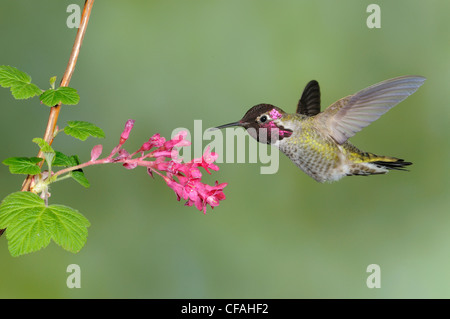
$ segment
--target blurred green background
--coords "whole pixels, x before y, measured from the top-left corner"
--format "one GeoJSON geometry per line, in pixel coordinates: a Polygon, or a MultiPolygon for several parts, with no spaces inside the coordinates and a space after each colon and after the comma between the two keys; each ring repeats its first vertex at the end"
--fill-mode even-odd
{"type": "MultiPolygon", "coordinates": [[[[305,83],[314,78],[321,84],[323,108],[340,98],[385,79],[413,73],[427,77],[425,84],[413,95],[350,140],[363,150],[402,158],[414,162],[409,173],[393,172],[385,176],[349,177],[333,184],[319,184],[303,173],[282,154],[278,174],[260,175],[260,164],[220,164],[220,171],[208,177],[207,182],[227,182],[225,201],[204,215],[193,207],[185,207],[159,177],[151,180],[142,167],[131,171],[110,164],[84,170],[92,185],[88,190],[69,180],[54,185],[50,202],[68,205],[81,211],[91,222],[87,244],[78,254],[68,253],[53,243],[41,251],[16,258],[10,257],[5,236],[0,239],[0,298],[450,298],[449,106],[448,100],[450,77],[450,1],[375,1],[381,8],[381,29],[368,29],[366,7],[374,1],[280,1],[258,0],[138,1],[96,0],[71,85],[80,91],[81,100],[78,106],[64,106],[59,119],[60,128],[69,120],[85,120],[99,125],[107,135],[101,142],[106,152],[115,146],[126,119],[137,119],[126,149],[135,150],[155,132],[169,137],[174,128],[185,127],[192,131],[194,120],[203,119],[203,128],[238,120],[253,105],[267,101],[293,113],[305,83]],[[366,266],[377,263],[381,268],[381,289],[368,289],[366,266]],[[68,264],[81,266],[81,289],[69,289],[66,285],[68,264]]],[[[58,75],[58,84],[66,66],[76,32],[66,27],[67,7],[71,2],[83,6],[83,1],[2,1],[0,7],[0,64],[12,65],[30,74],[36,84],[45,89],[51,76],[58,75]]],[[[0,160],[13,156],[34,156],[38,149],[30,140],[43,135],[49,111],[36,100],[14,101],[8,89],[1,89],[0,160]]],[[[84,143],[60,134],[52,146],[67,154],[78,154],[83,161],[89,160],[90,149],[100,141],[92,138],[84,143]]],[[[0,198],[19,189],[24,177],[10,174],[7,167],[0,165],[0,198]]]]}

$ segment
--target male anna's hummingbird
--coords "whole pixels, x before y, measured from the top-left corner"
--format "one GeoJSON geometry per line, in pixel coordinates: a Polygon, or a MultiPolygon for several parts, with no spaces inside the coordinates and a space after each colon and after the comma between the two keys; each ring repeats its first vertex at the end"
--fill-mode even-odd
{"type": "Polygon", "coordinates": [[[345,176],[358,175],[384,174],[393,169],[398,170],[404,170],[404,166],[413,164],[394,157],[380,156],[367,152],[363,152],[348,142],[349,138],[374,121],[390,109],[413,93],[423,84],[426,78],[419,76],[403,76],[383,81],[337,101],[320,113],[320,90],[318,82],[313,80],[307,84],[299,101],[296,114],[288,114],[278,107],[268,104],[258,104],[249,109],[240,121],[224,125],[218,126],[218,129],[234,126],[243,126],[251,136],[261,143],[273,144],[286,155],[301,169],[307,174],[319,182],[336,181],[345,176]]]}

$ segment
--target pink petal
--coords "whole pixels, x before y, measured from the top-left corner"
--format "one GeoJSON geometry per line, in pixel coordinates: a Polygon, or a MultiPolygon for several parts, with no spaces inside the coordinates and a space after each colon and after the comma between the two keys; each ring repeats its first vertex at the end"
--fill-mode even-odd
{"type": "Polygon", "coordinates": [[[100,156],[102,152],[102,145],[97,145],[93,147],[91,151],[91,161],[95,161],[100,156]]]}
{"type": "Polygon", "coordinates": [[[130,155],[127,151],[123,149],[119,149],[118,153],[120,154],[115,158],[114,159],[115,162],[123,160],[130,157],[130,155]]]}
{"type": "Polygon", "coordinates": [[[218,156],[218,154],[214,152],[210,152],[210,147],[208,146],[205,151],[203,155],[203,158],[205,162],[209,164],[212,163],[217,160],[218,156]]]}
{"type": "Polygon", "coordinates": [[[124,130],[121,135],[120,142],[119,144],[123,144],[128,138],[131,131],[134,125],[135,121],[135,120],[130,119],[126,122],[124,130]]]}
{"type": "Polygon", "coordinates": [[[149,140],[149,141],[152,145],[152,147],[161,147],[165,142],[165,138],[160,136],[160,134],[159,133],[155,133],[149,140]]]}
{"type": "Polygon", "coordinates": [[[167,149],[172,150],[173,147],[175,146],[179,147],[184,146],[188,146],[192,143],[190,141],[184,140],[184,138],[187,134],[187,131],[180,131],[179,133],[175,135],[172,139],[164,143],[164,147],[167,149]]]}
{"type": "Polygon", "coordinates": [[[145,142],[141,147],[139,150],[139,151],[144,152],[149,150],[153,147],[152,146],[151,142],[145,142]]]}
{"type": "Polygon", "coordinates": [[[137,167],[139,165],[135,162],[129,163],[127,162],[123,164],[123,168],[124,167],[127,169],[133,169],[137,167]]]}
{"type": "Polygon", "coordinates": [[[165,142],[165,138],[160,136],[160,134],[159,133],[155,133],[147,142],[144,143],[140,149],[140,151],[147,151],[154,147],[161,147],[165,142]]]}
{"type": "Polygon", "coordinates": [[[201,179],[202,175],[200,171],[197,168],[193,167],[189,170],[189,174],[191,178],[197,179],[201,179]]]}

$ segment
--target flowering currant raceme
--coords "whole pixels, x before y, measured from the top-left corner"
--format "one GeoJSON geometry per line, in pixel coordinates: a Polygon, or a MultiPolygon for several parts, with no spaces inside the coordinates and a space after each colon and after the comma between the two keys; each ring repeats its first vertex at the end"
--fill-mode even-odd
{"type": "Polygon", "coordinates": [[[119,143],[106,159],[97,160],[102,150],[101,144],[93,148],[91,154],[91,164],[110,163],[123,163],[123,166],[128,169],[133,169],[140,165],[146,167],[149,175],[153,177],[153,172],[161,176],[167,184],[176,193],[178,202],[182,199],[186,201],[185,206],[194,206],[199,210],[206,214],[207,204],[212,208],[219,205],[220,201],[226,199],[223,190],[227,183],[218,184],[217,180],[213,186],[206,184],[202,182],[202,174],[199,168],[203,168],[208,174],[211,174],[210,170],[218,171],[219,167],[213,163],[218,159],[218,154],[210,151],[208,146],[201,158],[194,159],[189,162],[183,162],[179,157],[177,148],[191,145],[190,141],[185,139],[187,132],[183,131],[180,132],[170,140],[166,141],[159,133],[155,134],[136,151],[130,154],[122,147],[128,138],[134,124],[135,120],[128,120],[121,135],[119,143]]]}

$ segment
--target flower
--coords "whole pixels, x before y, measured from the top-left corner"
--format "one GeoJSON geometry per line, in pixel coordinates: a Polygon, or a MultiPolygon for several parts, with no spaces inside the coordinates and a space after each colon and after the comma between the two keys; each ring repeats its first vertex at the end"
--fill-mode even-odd
{"type": "Polygon", "coordinates": [[[126,122],[124,130],[121,135],[120,139],[119,144],[120,145],[124,144],[126,140],[127,140],[132,129],[134,125],[135,121],[135,120],[130,119],[126,122]]]}
{"type": "Polygon", "coordinates": [[[216,180],[215,186],[212,186],[206,185],[207,192],[207,196],[206,201],[212,208],[219,205],[219,201],[223,200],[226,198],[223,192],[224,186],[225,188],[228,184],[227,183],[223,183],[219,184],[216,180]]]}
{"type": "Polygon", "coordinates": [[[184,146],[188,146],[191,145],[191,142],[184,139],[184,138],[187,134],[187,132],[185,131],[180,131],[179,133],[174,136],[171,140],[167,141],[164,143],[164,147],[169,150],[172,150],[174,146],[180,147],[184,146]]]}
{"type": "Polygon", "coordinates": [[[218,158],[218,154],[214,152],[210,152],[210,147],[208,146],[205,151],[205,152],[200,160],[196,159],[195,158],[194,162],[199,162],[199,166],[203,167],[208,173],[208,175],[212,173],[208,170],[211,169],[218,172],[219,168],[219,167],[212,163],[218,158]]]}
{"type": "Polygon", "coordinates": [[[195,205],[197,209],[206,214],[207,205],[209,205],[213,208],[219,205],[220,201],[226,199],[223,190],[227,185],[227,183],[218,184],[217,180],[214,186],[207,185],[201,181],[202,175],[197,166],[201,166],[210,174],[208,168],[215,170],[219,169],[217,166],[211,163],[218,157],[214,155],[212,157],[208,148],[202,157],[202,162],[194,161],[186,163],[176,163],[171,161],[166,165],[162,166],[160,162],[158,169],[168,172],[164,178],[168,186],[172,188],[176,194],[179,201],[183,199],[187,201],[184,205],[191,206],[195,205]]]}
{"type": "Polygon", "coordinates": [[[203,211],[204,214],[206,214],[207,203],[213,208],[219,205],[219,201],[223,200],[226,198],[223,192],[224,187],[226,187],[227,183],[218,184],[217,180],[214,187],[207,184],[202,183],[199,179],[188,179],[183,182],[177,182],[172,178],[164,177],[165,180],[169,187],[171,187],[175,192],[179,201],[183,199],[188,201],[184,204],[187,206],[191,206],[195,205],[198,210],[203,211]]]}
{"type": "Polygon", "coordinates": [[[160,136],[160,134],[158,133],[156,133],[146,142],[142,145],[139,151],[142,152],[148,151],[149,150],[154,147],[161,147],[165,142],[165,138],[160,136]]]}
{"type": "Polygon", "coordinates": [[[95,161],[101,155],[103,146],[101,144],[93,147],[91,151],[91,161],[95,161]]]}
{"type": "MultiPolygon", "coordinates": [[[[158,133],[155,134],[136,151],[132,153],[127,152],[122,146],[128,138],[131,131],[134,125],[135,120],[128,120],[121,135],[119,144],[114,148],[109,157],[104,160],[104,162],[120,162],[126,169],[133,169],[139,166],[144,166],[151,177],[155,173],[161,176],[169,187],[175,192],[178,202],[182,199],[186,201],[185,206],[194,206],[206,215],[207,204],[212,208],[218,206],[220,201],[226,199],[223,190],[227,183],[220,184],[216,181],[214,187],[202,182],[202,173],[199,168],[201,167],[209,174],[211,174],[210,170],[218,171],[219,167],[213,163],[218,159],[218,154],[211,152],[208,146],[201,158],[195,159],[189,162],[183,162],[178,157],[178,152],[177,147],[188,146],[192,143],[184,138],[188,135],[186,131],[181,131],[175,135],[172,139],[167,140],[158,133]],[[139,154],[140,156],[134,157],[139,154]]],[[[101,146],[95,146],[91,153],[91,161],[97,159],[101,152],[101,146]]]]}

